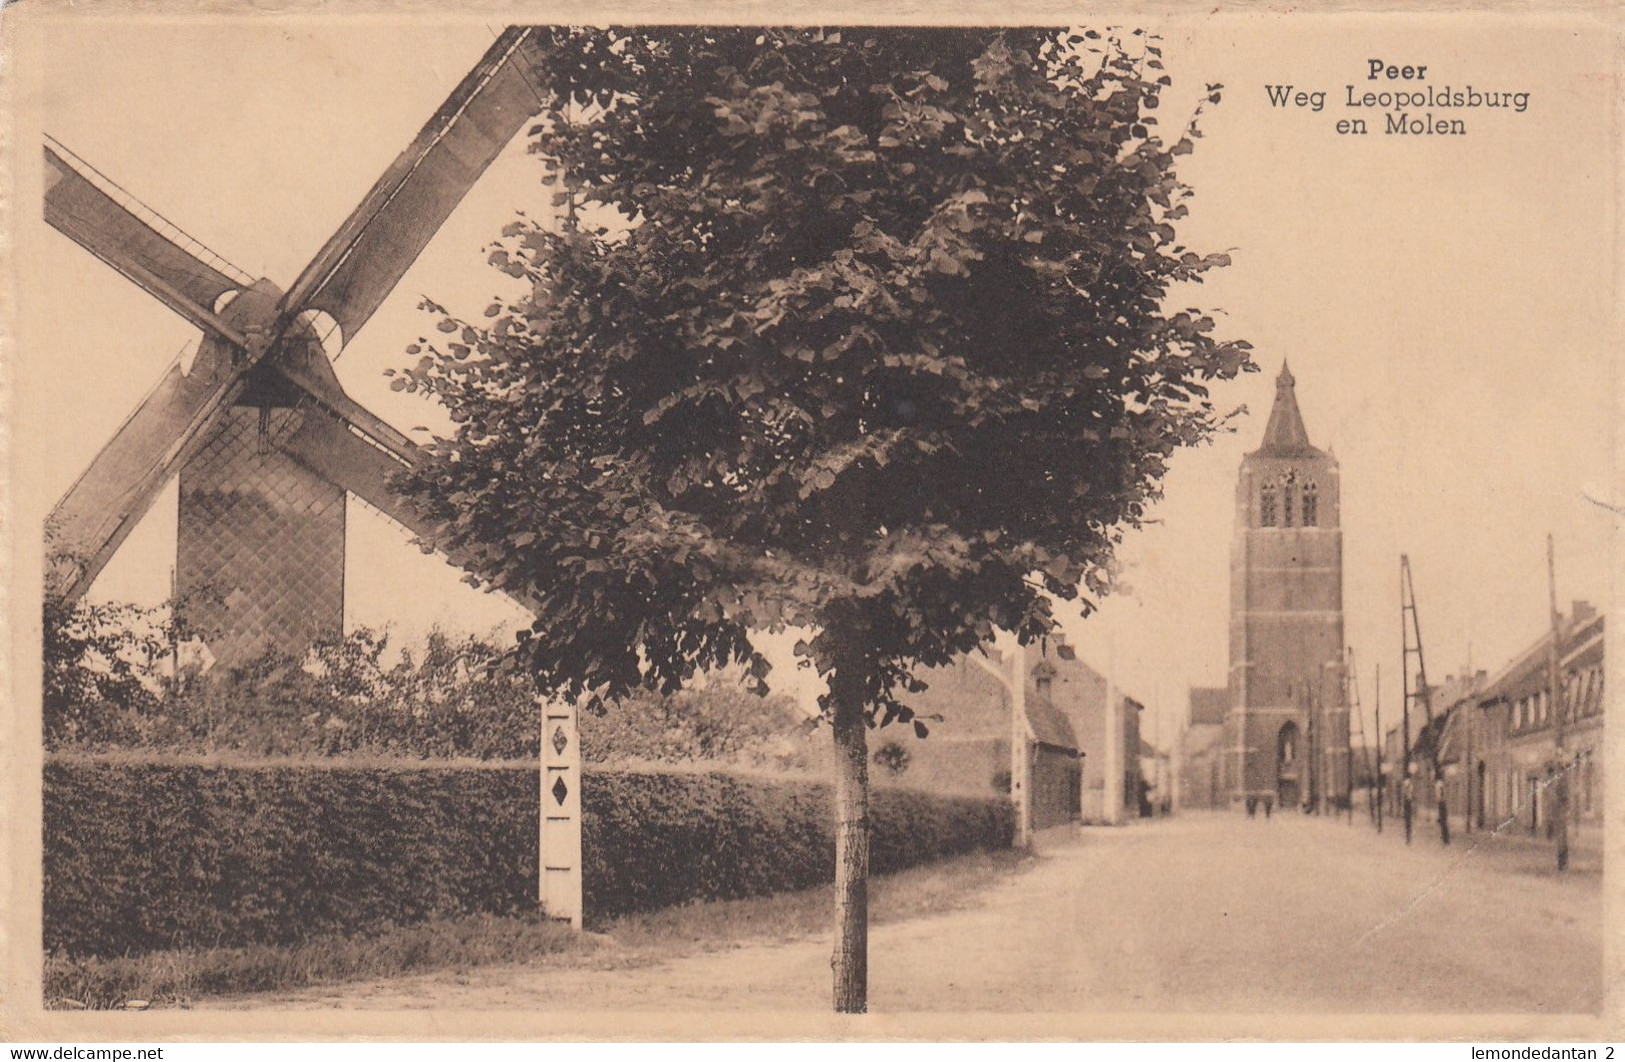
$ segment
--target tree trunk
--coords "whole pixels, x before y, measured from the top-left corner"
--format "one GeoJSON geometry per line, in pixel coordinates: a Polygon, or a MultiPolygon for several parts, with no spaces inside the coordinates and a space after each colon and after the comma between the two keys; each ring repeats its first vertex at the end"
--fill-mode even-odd
{"type": "Polygon", "coordinates": [[[863,1014],[867,1012],[867,882],[869,862],[869,831],[866,720],[860,705],[843,701],[835,706],[832,729],[835,751],[836,868],[835,873],[836,937],[832,960],[835,1010],[839,1013],[863,1014]]]}

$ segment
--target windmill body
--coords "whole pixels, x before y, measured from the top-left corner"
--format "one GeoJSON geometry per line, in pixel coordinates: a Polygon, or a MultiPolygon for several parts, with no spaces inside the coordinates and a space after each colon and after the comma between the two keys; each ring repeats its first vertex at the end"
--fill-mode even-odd
{"type": "Polygon", "coordinates": [[[205,333],[193,360],[171,366],[53,510],[47,521],[47,593],[71,603],[84,594],[171,477],[179,477],[176,587],[218,663],[240,663],[269,648],[300,656],[314,639],[343,630],[346,498],[351,493],[421,536],[433,532],[389,487],[389,476],[421,460],[415,444],[344,394],[328,358],[360,330],[480,175],[541,105],[526,75],[535,55],[531,31],[513,27],[502,34],[287,290],[249,276],[141,204],[61,144],[46,143],[46,221],[205,333]]]}

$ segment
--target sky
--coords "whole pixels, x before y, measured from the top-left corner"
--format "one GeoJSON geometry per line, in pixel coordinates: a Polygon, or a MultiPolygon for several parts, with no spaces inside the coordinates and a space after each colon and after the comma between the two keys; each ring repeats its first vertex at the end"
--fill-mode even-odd
{"type": "MultiPolygon", "coordinates": [[[[1558,600],[1611,601],[1609,554],[1618,521],[1603,504],[1625,499],[1614,472],[1619,398],[1609,346],[1614,278],[1607,35],[1579,21],[1431,17],[1235,16],[1157,22],[1173,84],[1160,111],[1165,131],[1188,115],[1211,81],[1227,86],[1180,171],[1196,192],[1181,238],[1201,250],[1230,252],[1234,264],[1177,301],[1217,312],[1223,334],[1251,341],[1261,372],[1213,389],[1221,409],[1247,408],[1231,433],[1175,459],[1149,526],[1128,533],[1120,553],[1129,590],[1064,625],[1083,656],[1152,709],[1146,732],[1166,745],[1184,712],[1188,685],[1223,684],[1227,666],[1228,572],[1236,472],[1243,453],[1257,446],[1282,360],[1289,359],[1311,439],[1341,462],[1347,642],[1356,652],[1360,698],[1369,713],[1379,663],[1384,708],[1399,707],[1399,555],[1410,556],[1431,678],[1479,667],[1494,673],[1547,627],[1546,534],[1555,536],[1558,600]],[[1428,84],[1531,92],[1528,112],[1463,112],[1466,137],[1337,135],[1345,84],[1366,92],[1372,58],[1429,65],[1428,84]],[[1266,84],[1328,91],[1325,110],[1272,108],[1266,84]]],[[[183,23],[63,20],[46,29],[46,59],[18,83],[25,114],[142,200],[247,272],[288,284],[496,35],[485,23],[299,22],[183,23]]],[[[19,515],[26,527],[38,522],[196,331],[35,217],[23,217],[22,356],[16,366],[19,515]]],[[[383,374],[432,323],[415,306],[423,295],[471,317],[514,282],[484,264],[483,248],[517,209],[545,216],[548,196],[521,136],[498,160],[335,366],[350,395],[403,430],[446,425],[433,406],[389,390],[383,374]]],[[[416,639],[432,624],[479,632],[523,622],[514,606],[461,585],[457,572],[410,546],[405,533],[352,501],[347,619],[416,639]]],[[[175,493],[172,485],[96,583],[95,597],[157,601],[167,593],[174,549],[175,493]]],[[[774,678],[806,697],[806,677],[781,666],[774,678]]]]}

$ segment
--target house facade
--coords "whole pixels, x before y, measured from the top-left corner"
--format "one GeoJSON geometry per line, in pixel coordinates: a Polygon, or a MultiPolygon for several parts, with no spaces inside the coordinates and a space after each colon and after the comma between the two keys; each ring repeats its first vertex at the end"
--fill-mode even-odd
{"type": "MultiPolygon", "coordinates": [[[[1466,678],[1451,678],[1430,691],[1434,719],[1411,719],[1411,750],[1417,823],[1433,823],[1437,814],[1436,796],[1442,791],[1453,830],[1470,833],[1481,830],[1550,840],[1555,832],[1556,782],[1565,765],[1568,772],[1571,822],[1582,844],[1600,844],[1603,816],[1604,670],[1605,618],[1585,602],[1576,602],[1561,620],[1558,657],[1561,694],[1555,702],[1551,694],[1551,633],[1539,638],[1493,676],[1481,671],[1466,678]]],[[[1399,726],[1389,729],[1385,743],[1386,807],[1395,814],[1400,808],[1404,736],[1399,726]]]]}
{"type": "Polygon", "coordinates": [[[1222,740],[1229,708],[1229,691],[1226,687],[1190,688],[1187,722],[1180,738],[1179,771],[1179,803],[1184,808],[1219,808],[1229,803],[1224,784],[1224,756],[1222,740]]]}
{"type": "MultiPolygon", "coordinates": [[[[1049,640],[1025,648],[1027,738],[1032,772],[1033,823],[1036,829],[1073,821],[1115,825],[1136,816],[1140,793],[1140,704],[1083,661],[1064,641],[1049,640]]],[[[1009,664],[992,651],[986,657],[964,656],[945,666],[919,672],[925,691],[903,695],[903,701],[928,723],[929,736],[922,740],[907,732],[898,738],[908,753],[908,768],[895,781],[912,787],[979,795],[1010,790],[1011,707],[1007,691],[995,673],[1008,674],[1009,664]]]]}
{"type": "Polygon", "coordinates": [[[1555,826],[1555,784],[1559,771],[1567,770],[1571,823],[1586,834],[1600,834],[1603,820],[1603,755],[1605,704],[1605,618],[1585,602],[1576,602],[1560,623],[1558,658],[1559,688],[1554,699],[1550,677],[1552,635],[1548,632],[1485,684],[1460,728],[1454,783],[1464,814],[1470,814],[1475,827],[1519,830],[1537,837],[1550,837],[1555,826]]]}

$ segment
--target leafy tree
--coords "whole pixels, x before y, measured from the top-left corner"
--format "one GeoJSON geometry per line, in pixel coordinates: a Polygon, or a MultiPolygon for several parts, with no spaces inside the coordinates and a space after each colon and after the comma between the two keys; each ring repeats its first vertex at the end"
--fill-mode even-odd
{"type": "Polygon", "coordinates": [[[876,764],[883,767],[894,776],[900,776],[907,771],[912,756],[900,742],[893,740],[885,743],[875,752],[873,759],[876,764]]]}
{"type": "Polygon", "coordinates": [[[702,763],[781,768],[804,766],[800,726],[805,717],[792,699],[779,693],[760,698],[747,690],[733,673],[714,676],[703,687],[664,694],[643,689],[604,704],[600,712],[588,716],[581,724],[582,754],[589,762],[640,761],[683,764],[702,763]]]}
{"type": "Polygon", "coordinates": [[[521,217],[506,229],[492,261],[533,288],[473,324],[446,318],[397,386],[434,394],[459,426],[403,484],[479,582],[523,594],[539,607],[513,654],[552,695],[590,700],[650,687],[672,692],[702,669],[740,663],[764,690],[769,669],[748,638],[752,630],[808,629],[797,651],[828,683],[822,705],[837,751],[837,1010],[866,1009],[867,729],[914,718],[897,699],[917,665],[938,665],[988,642],[1001,626],[1030,641],[1051,629],[1051,601],[1089,603],[1109,588],[1108,561],[1124,530],[1138,525],[1175,449],[1200,442],[1223,423],[1205,388],[1250,367],[1246,343],[1218,340],[1211,317],[1168,307],[1176,291],[1227,260],[1186,249],[1174,230],[1191,196],[1173,169],[1198,134],[1195,117],[1167,142],[1154,120],[1166,77],[1155,42],[1135,34],[1018,30],[676,28],[645,30],[554,29],[533,79],[549,115],[536,132],[564,220],[550,227],[521,217]]]}
{"type": "Polygon", "coordinates": [[[141,715],[150,711],[159,703],[165,679],[155,664],[169,652],[173,631],[170,610],[116,602],[101,603],[82,600],[71,605],[47,596],[43,613],[43,676],[42,703],[44,738],[47,748],[73,743],[91,747],[121,738],[141,715]]]}

